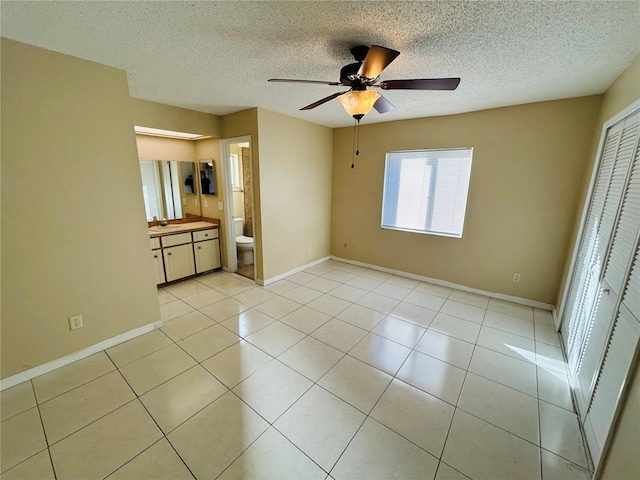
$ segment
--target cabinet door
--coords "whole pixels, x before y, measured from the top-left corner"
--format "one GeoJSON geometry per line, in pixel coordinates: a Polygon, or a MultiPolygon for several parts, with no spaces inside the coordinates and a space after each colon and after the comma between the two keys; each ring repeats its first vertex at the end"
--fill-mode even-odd
{"type": "Polygon", "coordinates": [[[196,271],[199,273],[218,268],[221,266],[220,256],[219,241],[218,239],[212,240],[194,243],[194,248],[196,263],[196,271]]]}
{"type": "Polygon", "coordinates": [[[167,281],[169,282],[175,280],[195,274],[195,268],[192,244],[187,244],[168,248],[165,248],[163,251],[167,281]]]}
{"type": "Polygon", "coordinates": [[[161,250],[151,250],[154,269],[156,276],[156,284],[161,284],[166,282],[164,268],[163,260],[161,250]]]}

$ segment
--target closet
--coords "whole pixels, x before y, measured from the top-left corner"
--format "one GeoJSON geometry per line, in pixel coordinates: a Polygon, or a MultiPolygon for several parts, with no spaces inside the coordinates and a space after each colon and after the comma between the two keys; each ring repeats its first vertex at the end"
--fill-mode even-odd
{"type": "Polygon", "coordinates": [[[596,469],[606,447],[625,385],[637,360],[640,331],[640,260],[638,250],[640,226],[640,107],[634,103],[635,109],[605,130],[597,165],[597,170],[592,182],[589,203],[584,215],[577,252],[569,278],[568,291],[561,320],[561,333],[568,360],[569,375],[589,449],[596,469]]]}

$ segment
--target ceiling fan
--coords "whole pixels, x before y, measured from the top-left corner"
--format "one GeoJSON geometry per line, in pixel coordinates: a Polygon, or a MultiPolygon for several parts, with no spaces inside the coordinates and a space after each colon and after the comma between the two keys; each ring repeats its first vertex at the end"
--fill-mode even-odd
{"type": "Polygon", "coordinates": [[[395,108],[389,101],[375,90],[368,90],[368,88],[387,90],[455,90],[460,82],[460,78],[415,79],[395,80],[387,80],[377,83],[380,74],[401,52],[380,46],[374,45],[370,47],[364,46],[356,46],[350,50],[356,61],[343,67],[340,72],[340,82],[333,82],[310,80],[282,79],[269,79],[268,82],[285,82],[329,85],[350,87],[349,90],[333,94],[304,107],[300,110],[310,110],[336,98],[342,103],[346,111],[358,121],[373,108],[380,113],[387,113],[395,108]]]}

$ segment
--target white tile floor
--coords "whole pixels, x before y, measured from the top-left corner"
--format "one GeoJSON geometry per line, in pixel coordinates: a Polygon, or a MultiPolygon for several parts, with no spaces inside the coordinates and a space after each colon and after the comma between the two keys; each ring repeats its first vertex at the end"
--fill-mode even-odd
{"type": "Polygon", "coordinates": [[[586,456],[568,388],[565,367],[550,313],[330,260],[263,288],[231,274],[217,273],[165,287],[158,292],[165,327],[0,393],[2,479],[232,479],[249,478],[388,479],[501,479],[588,480],[586,456]]]}

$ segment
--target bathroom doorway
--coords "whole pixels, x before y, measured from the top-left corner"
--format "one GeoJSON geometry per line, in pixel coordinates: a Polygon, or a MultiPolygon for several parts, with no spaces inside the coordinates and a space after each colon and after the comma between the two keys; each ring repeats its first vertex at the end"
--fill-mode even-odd
{"type": "Polygon", "coordinates": [[[226,186],[225,193],[225,203],[229,207],[225,209],[225,219],[228,226],[226,238],[228,257],[229,270],[255,281],[255,262],[253,176],[251,160],[251,148],[250,137],[241,137],[239,138],[223,140],[221,146],[224,164],[226,186]]]}

